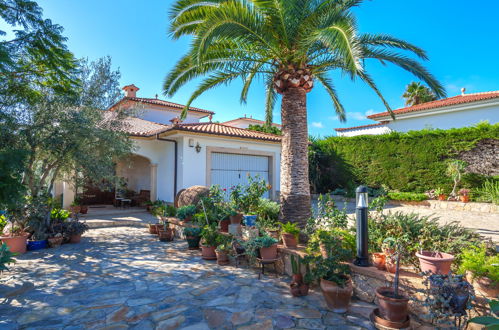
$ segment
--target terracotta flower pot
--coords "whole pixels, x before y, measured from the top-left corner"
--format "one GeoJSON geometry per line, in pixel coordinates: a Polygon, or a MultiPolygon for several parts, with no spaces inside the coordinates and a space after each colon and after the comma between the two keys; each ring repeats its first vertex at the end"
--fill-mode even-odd
{"type": "Polygon", "coordinates": [[[63,241],[63,237],[62,236],[60,237],[54,237],[48,238],[48,244],[51,248],[55,248],[60,247],[63,241]]]}
{"type": "Polygon", "coordinates": [[[216,247],[214,246],[207,246],[201,245],[202,253],[202,258],[206,260],[216,260],[217,258],[216,252],[215,251],[216,247]]]}
{"type": "Polygon", "coordinates": [[[391,261],[392,260],[386,260],[385,265],[386,270],[390,273],[395,274],[396,272],[396,263],[391,261]]]}
{"type": "Polygon", "coordinates": [[[378,269],[380,270],[384,270],[385,269],[386,259],[386,255],[383,253],[373,253],[372,256],[373,261],[373,265],[378,269]]]}
{"type": "Polygon", "coordinates": [[[155,228],[155,232],[158,236],[159,235],[159,231],[163,229],[164,227],[164,225],[160,223],[155,224],[152,226],[155,226],[156,230],[155,228]]]}
{"type": "Polygon", "coordinates": [[[215,250],[217,261],[218,264],[221,265],[225,265],[229,264],[229,257],[227,252],[223,251],[221,251],[215,250]]]}
{"type": "Polygon", "coordinates": [[[290,292],[292,296],[296,297],[300,297],[301,295],[301,293],[300,288],[298,283],[294,283],[294,282],[290,284],[290,292]]]}
{"type": "Polygon", "coordinates": [[[27,236],[16,236],[12,237],[4,236],[5,237],[0,237],[0,240],[6,244],[9,248],[10,252],[17,253],[21,254],[26,252],[27,248],[27,236]]]}
{"type": "Polygon", "coordinates": [[[230,220],[228,219],[224,219],[226,220],[223,220],[219,222],[220,228],[220,232],[222,232],[227,233],[229,228],[230,220]]]}
{"type": "Polygon", "coordinates": [[[466,279],[474,288],[476,293],[481,295],[495,299],[499,294],[499,283],[493,283],[491,279],[487,277],[477,277],[473,278],[472,273],[468,272],[466,274],[466,279]]]}
{"type": "Polygon", "coordinates": [[[320,286],[328,307],[331,310],[336,313],[345,313],[348,309],[353,291],[352,283],[350,277],[344,287],[339,287],[336,283],[323,279],[320,280],[320,286]]]}
{"type": "Polygon", "coordinates": [[[188,245],[188,249],[191,250],[197,250],[199,249],[199,245],[201,237],[199,236],[187,236],[186,238],[188,245]]]}
{"type": "Polygon", "coordinates": [[[72,214],[76,214],[80,213],[81,209],[81,206],[70,206],[70,210],[72,214]]]}
{"type": "Polygon", "coordinates": [[[279,242],[280,240],[280,234],[279,230],[268,230],[267,232],[269,236],[274,238],[278,240],[279,242]]]}
{"type": "Polygon", "coordinates": [[[282,233],[282,237],[284,245],[287,248],[296,248],[297,246],[297,241],[296,237],[292,234],[286,233],[282,233]]]}
{"type": "Polygon", "coordinates": [[[233,224],[241,224],[241,222],[243,218],[243,214],[236,214],[238,215],[230,216],[230,223],[233,224]]]}
{"type": "Polygon", "coordinates": [[[421,253],[416,253],[416,256],[419,258],[421,271],[426,272],[428,271],[434,274],[438,274],[445,275],[449,273],[452,263],[454,259],[454,256],[450,254],[439,252],[422,251],[421,253]]]}
{"type": "Polygon", "coordinates": [[[83,214],[87,214],[88,210],[88,206],[84,205],[82,206],[80,206],[80,213],[83,214]]]}
{"type": "Polygon", "coordinates": [[[292,282],[300,284],[304,283],[303,282],[303,275],[301,274],[293,274],[292,277],[292,282]]]}
{"type": "Polygon", "coordinates": [[[376,296],[378,300],[379,310],[381,317],[392,322],[406,322],[408,315],[408,303],[409,299],[404,297],[399,294],[399,297],[394,297],[394,292],[393,288],[389,287],[378,287],[376,290],[376,296]]]}
{"type": "Polygon", "coordinates": [[[154,235],[158,234],[156,224],[150,224],[148,225],[149,229],[149,233],[152,234],[156,234],[154,235]]]}
{"type": "Polygon", "coordinates": [[[260,254],[261,258],[265,260],[269,260],[276,259],[277,257],[277,244],[274,244],[273,246],[260,248],[260,254]]]}
{"type": "Polygon", "coordinates": [[[441,194],[439,195],[438,196],[438,200],[441,201],[445,201],[447,197],[445,194],[441,194]]]}
{"type": "Polygon", "coordinates": [[[83,234],[79,234],[77,235],[71,235],[70,237],[70,241],[68,242],[73,243],[80,243],[82,235],[83,234]]]}
{"type": "Polygon", "coordinates": [[[306,284],[304,283],[300,285],[300,292],[301,296],[305,296],[308,295],[309,289],[309,284],[306,284]]]}
{"type": "Polygon", "coordinates": [[[469,201],[469,196],[467,195],[461,195],[460,198],[461,202],[466,203],[470,202],[469,201]]]}
{"type": "Polygon", "coordinates": [[[164,242],[169,241],[173,241],[174,237],[174,232],[172,228],[166,228],[166,231],[163,226],[163,228],[159,229],[158,232],[158,236],[160,241],[164,242]]]}

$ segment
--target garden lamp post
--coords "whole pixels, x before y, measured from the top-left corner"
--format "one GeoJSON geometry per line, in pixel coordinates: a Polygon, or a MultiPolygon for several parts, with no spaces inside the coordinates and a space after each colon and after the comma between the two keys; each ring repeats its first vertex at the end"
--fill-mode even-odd
{"type": "Polygon", "coordinates": [[[368,191],[367,187],[360,185],[356,190],[356,222],[357,236],[356,234],[357,255],[354,264],[358,266],[365,267],[370,266],[369,262],[368,249],[368,191]]]}

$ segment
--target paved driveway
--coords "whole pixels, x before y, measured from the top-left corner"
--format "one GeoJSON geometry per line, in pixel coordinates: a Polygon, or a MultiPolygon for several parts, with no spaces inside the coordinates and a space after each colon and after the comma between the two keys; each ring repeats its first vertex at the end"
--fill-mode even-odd
{"type": "Polygon", "coordinates": [[[146,232],[145,228],[128,227],[92,229],[85,234],[81,244],[66,244],[58,249],[49,249],[28,253],[19,257],[18,262],[0,276],[0,329],[119,329],[123,328],[156,329],[229,329],[233,328],[260,329],[282,328],[331,329],[358,329],[371,327],[366,317],[374,306],[358,302],[354,303],[348,315],[340,315],[328,311],[321,293],[313,290],[308,297],[292,298],[287,287],[288,277],[276,279],[273,274],[259,281],[256,271],[250,269],[218,266],[212,261],[202,261],[199,251],[188,251],[186,242],[162,243],[146,232]]]}

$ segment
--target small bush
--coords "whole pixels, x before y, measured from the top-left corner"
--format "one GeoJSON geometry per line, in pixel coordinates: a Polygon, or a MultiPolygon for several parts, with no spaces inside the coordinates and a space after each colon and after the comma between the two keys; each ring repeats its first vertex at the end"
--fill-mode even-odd
{"type": "Polygon", "coordinates": [[[187,205],[177,209],[176,214],[177,217],[182,220],[186,219],[186,218],[194,216],[194,214],[196,214],[197,209],[195,205],[187,205]]]}
{"type": "Polygon", "coordinates": [[[472,247],[462,252],[462,260],[461,264],[459,268],[459,273],[464,274],[468,271],[470,271],[474,277],[487,277],[492,280],[493,284],[499,284],[499,255],[488,255],[486,245],[482,245],[479,247],[472,247]]]}
{"type": "Polygon", "coordinates": [[[482,187],[478,189],[475,193],[475,198],[477,201],[486,202],[491,202],[499,205],[499,180],[486,180],[482,187]]]}
{"type": "Polygon", "coordinates": [[[408,253],[402,262],[418,267],[419,263],[415,253],[421,250],[438,251],[453,254],[456,258],[453,266],[458,268],[461,263],[462,251],[471,247],[478,247],[483,243],[484,239],[477,233],[461,226],[454,222],[440,225],[437,218],[432,218],[428,216],[421,216],[417,214],[406,214],[399,212],[385,214],[371,213],[369,219],[369,239],[371,252],[381,252],[384,239],[392,237],[403,245],[403,249],[408,253]]]}
{"type": "Polygon", "coordinates": [[[393,200],[406,201],[423,201],[428,199],[427,195],[423,193],[402,192],[389,192],[387,195],[389,199],[393,200]]]}

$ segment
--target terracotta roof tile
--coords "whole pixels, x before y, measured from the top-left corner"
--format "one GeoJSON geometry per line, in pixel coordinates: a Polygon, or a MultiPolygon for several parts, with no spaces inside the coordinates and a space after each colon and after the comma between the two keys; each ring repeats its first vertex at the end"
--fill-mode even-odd
{"type": "Polygon", "coordinates": [[[195,123],[191,124],[181,124],[173,126],[167,130],[174,130],[185,131],[218,135],[246,138],[263,140],[279,142],[281,141],[281,136],[268,133],[260,132],[216,123],[195,123]]]}
{"type": "MultiPolygon", "coordinates": [[[[185,106],[180,104],[167,101],[154,98],[127,97],[125,97],[118,101],[117,103],[110,107],[110,110],[114,108],[119,104],[123,102],[130,101],[135,101],[135,102],[151,104],[156,105],[168,107],[177,109],[182,110],[185,106]]],[[[193,107],[189,107],[189,111],[199,112],[208,114],[214,114],[214,112],[207,110],[193,107]]]]}
{"type": "MultiPolygon", "coordinates": [[[[113,125],[113,128],[119,130],[128,134],[132,136],[140,136],[147,137],[155,135],[163,132],[167,130],[170,126],[134,117],[127,117],[120,121],[116,121],[115,125],[113,125]]],[[[106,111],[104,114],[104,121],[111,120],[116,118],[116,114],[114,112],[106,111]]]]}
{"type": "MultiPolygon", "coordinates": [[[[476,93],[470,94],[460,95],[452,97],[434,101],[428,102],[413,106],[409,107],[402,108],[392,111],[395,115],[432,109],[461,104],[469,103],[486,100],[490,99],[499,98],[499,91],[493,91],[491,92],[476,93]]],[[[373,119],[381,117],[390,116],[389,112],[383,112],[367,116],[367,118],[373,119]]]]}

